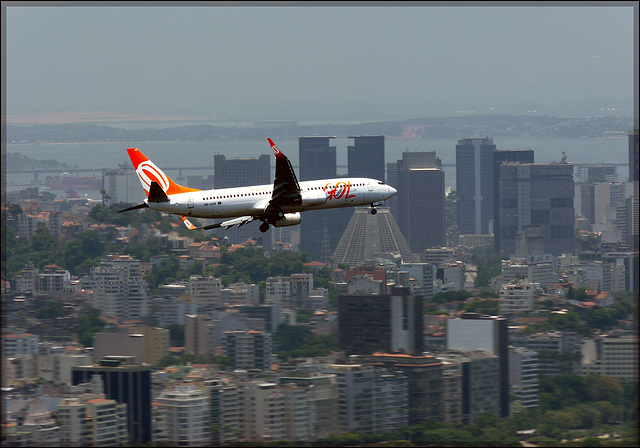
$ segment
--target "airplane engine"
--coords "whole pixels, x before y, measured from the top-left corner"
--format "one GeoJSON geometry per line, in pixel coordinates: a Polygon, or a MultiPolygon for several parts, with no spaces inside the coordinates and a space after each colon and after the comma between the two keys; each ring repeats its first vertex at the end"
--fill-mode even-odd
{"type": "Polygon", "coordinates": [[[298,225],[301,221],[301,217],[299,212],[294,213],[285,213],[283,217],[275,221],[274,227],[281,227],[298,225]]]}
{"type": "Polygon", "coordinates": [[[320,205],[326,203],[327,199],[326,191],[320,190],[301,191],[301,206],[320,205]]]}

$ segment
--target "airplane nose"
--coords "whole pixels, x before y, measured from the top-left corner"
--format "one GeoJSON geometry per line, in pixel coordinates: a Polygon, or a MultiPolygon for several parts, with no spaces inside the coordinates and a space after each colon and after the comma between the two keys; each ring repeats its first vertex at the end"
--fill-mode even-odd
{"type": "Polygon", "coordinates": [[[389,197],[390,197],[394,196],[397,192],[398,191],[394,188],[390,186],[388,186],[389,191],[390,195],[389,197]]]}

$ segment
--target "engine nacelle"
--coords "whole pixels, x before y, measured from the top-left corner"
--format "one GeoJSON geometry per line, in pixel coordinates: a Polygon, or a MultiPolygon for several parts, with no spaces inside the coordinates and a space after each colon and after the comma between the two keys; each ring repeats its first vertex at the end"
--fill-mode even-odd
{"type": "Polygon", "coordinates": [[[327,199],[327,195],[325,191],[321,190],[307,190],[301,192],[301,205],[304,206],[320,205],[326,203],[327,199]]]}
{"type": "Polygon", "coordinates": [[[301,216],[299,212],[294,213],[285,213],[283,217],[275,221],[274,227],[281,227],[297,225],[301,223],[301,216]]]}

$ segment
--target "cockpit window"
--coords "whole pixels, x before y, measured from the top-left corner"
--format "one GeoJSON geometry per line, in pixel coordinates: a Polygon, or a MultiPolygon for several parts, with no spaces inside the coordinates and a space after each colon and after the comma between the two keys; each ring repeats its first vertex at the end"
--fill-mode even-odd
{"type": "Polygon", "coordinates": [[[378,181],[378,184],[383,185],[385,185],[385,183],[381,181],[378,181]]]}

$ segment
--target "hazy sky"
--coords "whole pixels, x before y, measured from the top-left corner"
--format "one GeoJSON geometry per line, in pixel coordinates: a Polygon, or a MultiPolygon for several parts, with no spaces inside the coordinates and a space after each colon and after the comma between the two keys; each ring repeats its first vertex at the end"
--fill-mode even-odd
{"type": "Polygon", "coordinates": [[[240,117],[264,114],[264,119],[293,119],[293,113],[354,111],[354,121],[359,111],[404,109],[414,119],[413,110],[440,112],[471,109],[513,112],[509,107],[533,108],[596,99],[620,99],[631,116],[633,89],[633,7],[554,6],[476,7],[393,6],[379,7],[351,6],[236,6],[46,7],[10,6],[6,11],[6,107],[9,115],[86,111],[204,117],[240,117]]]}

